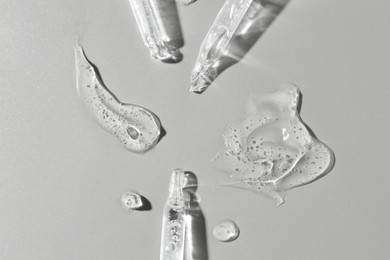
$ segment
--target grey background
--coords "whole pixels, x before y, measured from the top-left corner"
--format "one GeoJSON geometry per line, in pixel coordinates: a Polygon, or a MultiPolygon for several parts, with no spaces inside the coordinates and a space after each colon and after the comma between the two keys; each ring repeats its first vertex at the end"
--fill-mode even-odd
{"type": "Polygon", "coordinates": [[[196,174],[200,183],[201,207],[206,220],[209,259],[388,259],[390,255],[388,243],[390,215],[388,193],[389,181],[390,96],[389,85],[389,2],[382,0],[370,1],[356,0],[330,1],[293,0],[242,61],[223,73],[211,88],[202,95],[189,94],[189,76],[201,42],[223,2],[201,0],[189,7],[179,8],[185,42],[183,62],[175,65],[159,63],[150,58],[138,32],[128,1],[124,0],[28,0],[0,0],[0,259],[158,259],[159,255],[162,209],[166,199],[170,174],[174,168],[181,167],[196,174]],[[211,187],[214,182],[230,180],[228,176],[215,170],[209,161],[223,144],[221,135],[228,123],[241,118],[248,94],[272,91],[284,80],[299,84],[303,95],[301,116],[321,140],[328,144],[335,152],[336,164],[332,172],[321,180],[289,192],[285,205],[275,209],[273,202],[248,191],[223,187],[211,187]],[[123,102],[139,104],[153,110],[160,118],[167,133],[155,149],[143,155],[133,154],[125,150],[116,139],[104,131],[90,118],[76,92],[73,48],[76,34],[87,55],[98,67],[105,83],[123,102]],[[211,236],[214,225],[226,218],[235,220],[241,229],[241,236],[233,243],[220,243],[211,236]],[[121,207],[120,196],[132,187],[148,198],[152,205],[151,211],[128,212],[121,207]]]}

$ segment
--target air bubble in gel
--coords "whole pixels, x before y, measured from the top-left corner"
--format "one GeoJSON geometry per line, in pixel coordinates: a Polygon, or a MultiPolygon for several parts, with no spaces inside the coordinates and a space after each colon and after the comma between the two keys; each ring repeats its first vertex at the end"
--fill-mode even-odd
{"type": "Polygon", "coordinates": [[[83,100],[90,113],[103,128],[117,137],[125,148],[133,152],[144,152],[155,146],[159,140],[161,131],[161,124],[156,115],[150,111],[140,106],[122,103],[106,88],[97,74],[94,67],[89,63],[85,56],[82,48],[77,44],[75,48],[76,72],[78,93],[83,100]]]}
{"type": "Polygon", "coordinates": [[[247,105],[245,118],[230,125],[224,135],[224,148],[218,152],[213,161],[218,169],[231,174],[232,178],[239,184],[245,185],[249,189],[260,193],[275,200],[277,205],[283,204],[287,190],[310,183],[324,176],[332,169],[334,162],[334,155],[330,148],[313,136],[302,121],[297,108],[300,96],[298,88],[293,83],[284,83],[277,92],[257,96],[253,95],[247,105]]]}

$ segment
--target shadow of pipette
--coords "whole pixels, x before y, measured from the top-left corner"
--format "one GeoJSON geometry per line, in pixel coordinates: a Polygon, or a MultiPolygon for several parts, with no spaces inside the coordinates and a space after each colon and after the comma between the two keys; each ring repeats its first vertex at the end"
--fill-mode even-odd
{"type": "MultiPolygon", "coordinates": [[[[243,17],[241,21],[226,47],[226,49],[222,50],[222,55],[215,61],[211,64],[205,66],[199,63],[199,57],[194,69],[191,78],[191,86],[190,91],[200,94],[209,87],[218,76],[225,70],[231,66],[239,62],[253,46],[262,35],[269,27],[276,18],[283,10],[290,0],[254,0],[243,17]]],[[[205,55],[211,55],[209,53],[205,55]]]]}
{"type": "Polygon", "coordinates": [[[207,238],[206,231],[206,224],[204,216],[201,209],[199,205],[199,198],[196,193],[196,191],[198,184],[197,178],[195,174],[191,172],[186,171],[185,173],[187,181],[185,188],[183,189],[184,193],[188,198],[185,208],[185,225],[186,223],[185,239],[184,260],[208,260],[207,238]]]}

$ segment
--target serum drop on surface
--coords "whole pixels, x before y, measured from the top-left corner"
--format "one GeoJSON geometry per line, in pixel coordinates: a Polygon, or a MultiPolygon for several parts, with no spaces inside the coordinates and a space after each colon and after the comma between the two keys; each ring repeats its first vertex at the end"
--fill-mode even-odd
{"type": "Polygon", "coordinates": [[[334,163],[334,156],[331,149],[311,134],[299,116],[298,106],[300,97],[298,88],[293,84],[285,82],[277,92],[253,96],[248,103],[245,118],[230,125],[224,135],[224,148],[219,151],[213,161],[219,170],[230,173],[232,178],[236,179],[238,184],[243,184],[251,190],[255,191],[275,200],[278,206],[284,202],[284,198],[287,191],[296,187],[311,183],[329,173],[334,163]]]}
{"type": "Polygon", "coordinates": [[[141,208],[143,205],[142,199],[140,195],[138,193],[131,191],[129,191],[123,195],[122,198],[122,203],[125,208],[131,210],[135,210],[141,208]]]}
{"type": "Polygon", "coordinates": [[[238,227],[235,222],[234,222],[230,220],[226,220],[221,222],[216,226],[214,227],[213,234],[214,238],[222,242],[230,242],[236,240],[239,235],[240,232],[238,227]]]}

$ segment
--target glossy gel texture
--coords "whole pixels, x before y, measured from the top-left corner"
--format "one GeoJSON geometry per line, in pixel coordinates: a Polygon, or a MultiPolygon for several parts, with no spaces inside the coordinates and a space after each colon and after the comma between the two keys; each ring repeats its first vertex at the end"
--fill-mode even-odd
{"type": "Polygon", "coordinates": [[[219,170],[231,173],[231,177],[250,189],[265,195],[275,200],[278,206],[284,202],[285,193],[290,189],[310,183],[326,175],[332,169],[334,162],[333,151],[311,134],[300,118],[297,108],[300,96],[298,88],[290,83],[284,83],[277,92],[252,97],[248,103],[246,114],[244,119],[230,125],[224,135],[225,147],[216,156],[213,160],[219,170]]]}
{"type": "Polygon", "coordinates": [[[129,191],[123,195],[122,198],[122,203],[125,208],[131,210],[135,210],[141,208],[143,205],[142,199],[140,195],[137,192],[129,191]]]}
{"type": "Polygon", "coordinates": [[[76,72],[78,93],[83,100],[90,113],[103,128],[117,137],[125,148],[133,152],[144,152],[155,146],[159,140],[161,124],[158,118],[150,111],[142,107],[135,105],[121,103],[103,84],[100,78],[97,74],[94,68],[88,61],[85,56],[82,48],[77,44],[75,48],[76,72]]]}
{"type": "Polygon", "coordinates": [[[240,232],[238,227],[234,221],[230,220],[226,220],[221,222],[216,226],[215,226],[213,230],[213,234],[214,238],[222,242],[230,242],[236,240],[239,235],[240,232]]]}

